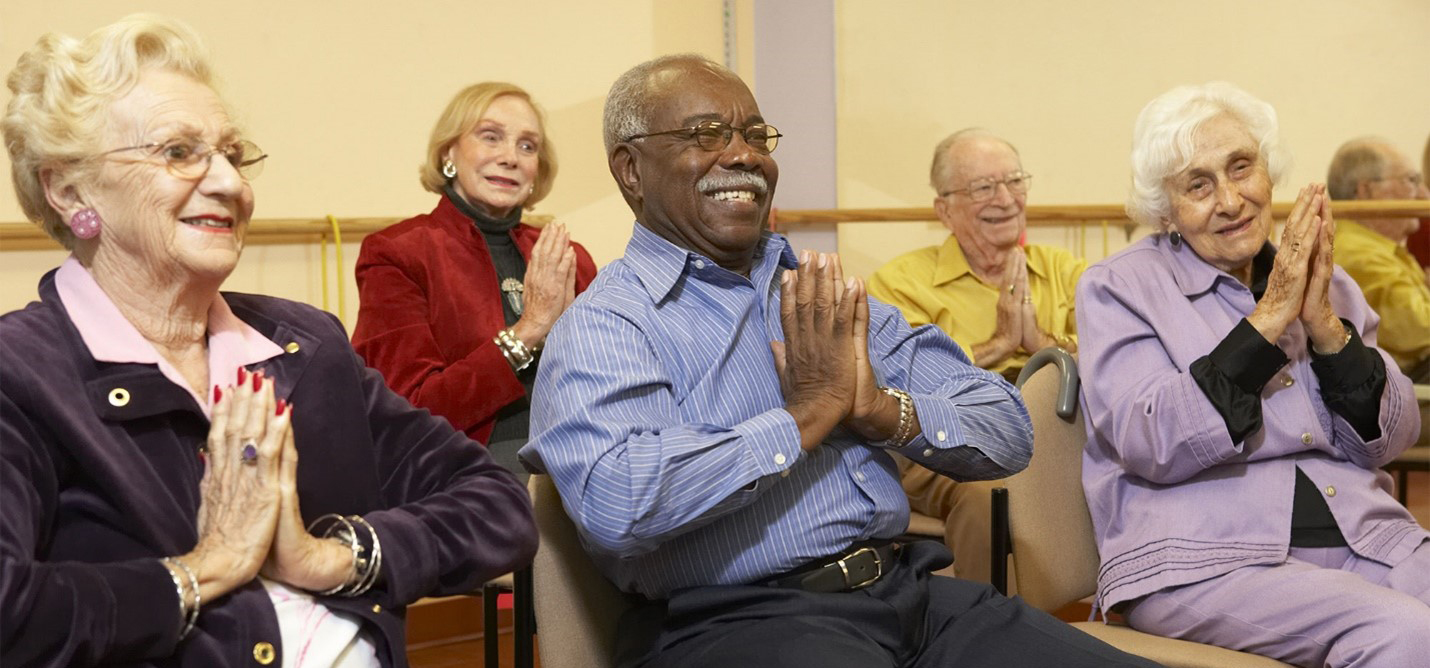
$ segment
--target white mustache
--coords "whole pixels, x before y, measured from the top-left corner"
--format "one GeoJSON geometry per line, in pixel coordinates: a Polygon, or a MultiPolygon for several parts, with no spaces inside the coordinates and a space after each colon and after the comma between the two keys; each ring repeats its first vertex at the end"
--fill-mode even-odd
{"type": "Polygon", "coordinates": [[[697,189],[703,193],[725,190],[751,190],[761,195],[766,194],[768,190],[768,185],[766,180],[762,175],[751,172],[726,172],[704,176],[697,184],[697,189]]]}

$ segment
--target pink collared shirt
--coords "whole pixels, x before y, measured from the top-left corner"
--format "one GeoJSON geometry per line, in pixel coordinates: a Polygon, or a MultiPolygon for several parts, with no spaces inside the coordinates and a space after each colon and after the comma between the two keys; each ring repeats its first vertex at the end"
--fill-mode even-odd
{"type": "MultiPolygon", "coordinates": [[[[55,286],[69,316],[94,359],[101,362],[156,364],[163,375],[176,385],[190,392],[206,416],[211,416],[212,392],[196,393],[183,375],[157,351],[123,315],[86,268],[71,255],[56,272],[55,286]]],[[[221,296],[213,300],[208,313],[208,359],[210,384],[225,387],[237,383],[237,368],[280,356],[284,352],[279,346],[236,317],[221,296]]]]}

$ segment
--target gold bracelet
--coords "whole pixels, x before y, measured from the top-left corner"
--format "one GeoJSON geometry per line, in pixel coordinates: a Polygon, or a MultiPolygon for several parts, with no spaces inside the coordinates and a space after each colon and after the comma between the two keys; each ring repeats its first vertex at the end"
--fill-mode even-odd
{"type": "Polygon", "coordinates": [[[890,438],[880,443],[874,444],[879,447],[896,448],[904,446],[915,434],[915,419],[913,402],[911,396],[901,389],[888,387],[880,387],[881,391],[899,401],[900,419],[898,428],[890,438]]]}

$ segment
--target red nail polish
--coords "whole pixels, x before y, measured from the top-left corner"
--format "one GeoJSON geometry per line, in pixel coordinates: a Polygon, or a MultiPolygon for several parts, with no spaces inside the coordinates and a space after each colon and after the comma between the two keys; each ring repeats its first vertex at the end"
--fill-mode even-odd
{"type": "Polygon", "coordinates": [[[275,416],[281,416],[285,408],[286,402],[282,399],[278,399],[276,405],[275,416]]]}
{"type": "Polygon", "coordinates": [[[246,371],[241,365],[237,371],[237,385],[241,386],[245,382],[246,378],[246,371]]]}
{"type": "Polygon", "coordinates": [[[263,374],[261,370],[252,374],[252,387],[255,392],[260,391],[262,386],[263,374]]]}
{"type": "Polygon", "coordinates": [[[213,403],[219,403],[222,397],[221,391],[218,385],[215,385],[213,389],[213,403]]]}

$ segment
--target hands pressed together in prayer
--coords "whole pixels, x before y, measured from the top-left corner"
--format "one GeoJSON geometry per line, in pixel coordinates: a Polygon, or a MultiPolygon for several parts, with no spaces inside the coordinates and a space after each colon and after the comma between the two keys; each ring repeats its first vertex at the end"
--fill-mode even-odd
{"type": "Polygon", "coordinates": [[[899,401],[881,391],[869,360],[868,345],[869,311],[867,293],[861,278],[844,279],[838,255],[805,251],[800,254],[799,268],[783,272],[781,291],[781,318],[785,342],[770,342],[787,407],[799,428],[802,448],[808,452],[818,446],[835,427],[842,425],[872,441],[889,439],[899,427],[899,401]]]}
{"type": "Polygon", "coordinates": [[[260,372],[249,374],[240,368],[238,385],[215,389],[211,426],[206,444],[205,471],[200,486],[201,498],[197,524],[198,542],[191,552],[178,558],[197,573],[202,600],[211,601],[251,581],[257,574],[307,591],[324,591],[344,583],[353,571],[352,550],[337,541],[317,538],[308,532],[300,512],[297,485],[298,456],[292,429],[293,406],[274,398],[274,383],[260,372]]]}
{"type": "Polygon", "coordinates": [[[1265,293],[1247,320],[1273,345],[1291,324],[1299,320],[1305,329],[1315,352],[1324,355],[1339,352],[1348,340],[1348,333],[1330,303],[1329,292],[1334,265],[1333,244],[1335,225],[1325,184],[1312,184],[1301,189],[1286,223],[1265,293]]]}
{"type": "Polygon", "coordinates": [[[557,320],[575,298],[576,255],[566,228],[561,223],[551,223],[543,228],[532,250],[524,277],[523,302],[522,314],[512,328],[514,334],[530,349],[538,349],[557,320]]]}
{"type": "Polygon", "coordinates": [[[1021,350],[1030,354],[1046,347],[1057,345],[1057,341],[1039,326],[1028,280],[1026,256],[1022,248],[1016,248],[1007,255],[1003,273],[999,280],[1000,290],[996,310],[995,332],[987,341],[973,346],[972,356],[975,363],[986,368],[993,366],[1021,350]]]}

